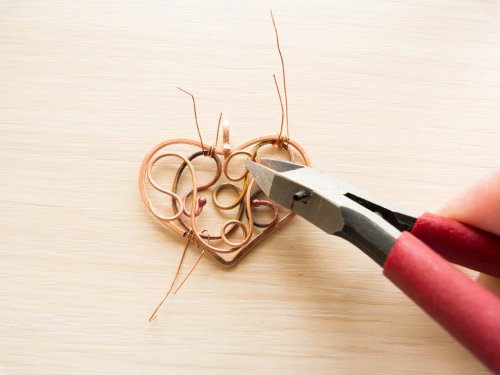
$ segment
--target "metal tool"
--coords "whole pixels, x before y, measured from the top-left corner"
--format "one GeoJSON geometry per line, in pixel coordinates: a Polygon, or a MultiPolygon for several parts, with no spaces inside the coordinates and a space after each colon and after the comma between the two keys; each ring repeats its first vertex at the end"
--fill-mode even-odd
{"type": "Polygon", "coordinates": [[[427,213],[417,218],[389,208],[358,189],[309,167],[293,163],[270,159],[262,159],[260,164],[247,160],[247,167],[258,185],[270,199],[301,216],[324,231],[344,238],[363,251],[384,268],[384,275],[389,279],[450,333],[496,373],[500,373],[500,299],[471,280],[451,265],[448,261],[500,277],[500,237],[461,223],[435,215],[427,213]]]}

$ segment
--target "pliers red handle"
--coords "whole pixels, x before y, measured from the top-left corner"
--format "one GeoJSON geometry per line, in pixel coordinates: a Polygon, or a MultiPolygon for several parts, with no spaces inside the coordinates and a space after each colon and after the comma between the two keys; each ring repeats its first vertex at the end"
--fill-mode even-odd
{"type": "Polygon", "coordinates": [[[389,279],[495,373],[500,373],[500,299],[467,277],[448,261],[495,276],[500,277],[500,237],[473,227],[440,216],[427,213],[417,218],[401,213],[375,201],[362,191],[308,167],[293,163],[269,159],[263,159],[260,164],[248,161],[247,166],[260,188],[274,201],[298,214],[328,233],[337,235],[348,240],[362,250],[384,268],[383,274],[389,279]]]}

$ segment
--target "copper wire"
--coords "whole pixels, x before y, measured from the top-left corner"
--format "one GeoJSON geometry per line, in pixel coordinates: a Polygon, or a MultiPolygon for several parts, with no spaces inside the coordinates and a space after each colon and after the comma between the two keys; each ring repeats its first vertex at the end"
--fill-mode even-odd
{"type": "MultiPolygon", "coordinates": [[[[219,179],[221,174],[222,168],[220,159],[214,152],[210,157],[215,161],[216,167],[216,173],[210,181],[205,184],[197,186],[196,188],[198,192],[204,191],[214,185],[219,179]]],[[[178,169],[174,178],[173,187],[172,192],[176,192],[181,176],[187,164],[183,163],[178,169]]],[[[190,189],[185,195],[183,199],[184,205],[183,213],[187,216],[190,216],[191,214],[186,207],[187,200],[192,194],[193,189],[190,189]]],[[[200,197],[198,200],[198,204],[197,209],[195,215],[198,216],[200,215],[203,207],[206,203],[206,198],[200,197]]],[[[187,158],[190,162],[196,158],[200,156],[205,155],[203,151],[198,151],[187,158]]],[[[177,208],[176,200],[172,200],[172,205],[177,208]]]]}
{"type": "MultiPolygon", "coordinates": [[[[270,9],[270,13],[275,33],[277,47],[281,62],[282,67],[283,85],[285,101],[286,124],[286,138],[289,138],[289,131],[288,110],[288,101],[286,83],[285,65],[283,55],[280,47],[278,31],[275,20],[273,14],[272,9],[270,9]]],[[[283,128],[283,124],[282,124],[278,138],[281,139],[283,128]]],[[[278,92],[279,94],[279,89],[278,92]]]]}
{"type": "Polygon", "coordinates": [[[220,127],[223,113],[221,112],[219,116],[217,128],[215,141],[214,145],[209,147],[206,153],[206,156],[211,157],[213,157],[215,154],[216,147],[218,143],[220,127]]]}
{"type": "MultiPolygon", "coordinates": [[[[190,164],[189,165],[192,176],[192,181],[195,187],[196,178],[194,173],[194,169],[187,159],[181,155],[174,153],[167,153],[165,154],[161,154],[157,156],[153,159],[149,161],[150,166],[147,168],[146,172],[147,178],[149,182],[156,190],[165,194],[176,200],[178,204],[179,203],[183,205],[183,201],[178,195],[167,189],[162,188],[152,177],[152,170],[154,165],[160,160],[166,157],[175,157],[179,158],[185,162],[190,164]]],[[[148,205],[155,216],[159,219],[168,222],[176,219],[183,213],[181,212],[175,213],[174,215],[167,217],[157,212],[155,208],[152,204],[150,199],[148,199],[148,205]]],[[[193,200],[193,213],[196,207],[196,204],[193,200]]]]}
{"type": "Polygon", "coordinates": [[[214,148],[214,151],[218,143],[219,137],[219,132],[220,130],[222,117],[223,113],[221,112],[219,117],[218,122],[216,134],[216,136],[213,148],[214,148]]]}
{"type": "Polygon", "coordinates": [[[272,202],[268,200],[261,199],[257,199],[257,196],[263,192],[259,188],[251,197],[253,207],[268,206],[272,211],[272,216],[270,221],[263,223],[261,223],[254,219],[252,224],[256,227],[261,228],[266,228],[271,227],[276,224],[279,220],[279,209],[277,205],[272,202]]]}
{"type": "Polygon", "coordinates": [[[236,156],[242,154],[246,155],[252,160],[254,159],[255,155],[245,150],[238,150],[233,152],[226,158],[223,169],[224,174],[228,180],[235,182],[242,180],[246,178],[248,174],[248,169],[244,168],[242,175],[237,177],[233,177],[229,175],[228,171],[229,165],[232,159],[236,156]]]}
{"type": "MultiPolygon", "coordinates": [[[[192,273],[199,263],[202,257],[205,253],[205,249],[202,249],[202,250],[199,256],[188,273],[176,289],[175,288],[174,294],[176,294],[181,288],[185,283],[192,273]]],[[[209,236],[209,235],[210,234],[206,235],[209,236]]]]}
{"type": "Polygon", "coordinates": [[[179,87],[177,87],[177,89],[187,94],[192,98],[195,121],[196,126],[200,141],[201,145],[201,149],[204,150],[204,146],[202,137],[199,125],[198,120],[196,105],[195,97],[189,92],[179,87]]]}
{"type": "Polygon", "coordinates": [[[225,183],[217,186],[212,192],[212,200],[215,206],[221,210],[229,210],[234,208],[241,204],[242,201],[246,192],[246,185],[244,185],[244,189],[240,189],[236,185],[229,183],[225,183]],[[238,198],[232,203],[224,205],[218,200],[218,193],[228,188],[234,190],[238,194],[238,198]]]}
{"type": "Polygon", "coordinates": [[[278,136],[277,146],[280,148],[283,146],[283,142],[281,142],[283,129],[284,123],[284,113],[283,102],[278,83],[275,74],[273,74],[273,77],[279,100],[281,109],[281,121],[280,132],[278,136]]]}
{"type": "Polygon", "coordinates": [[[248,235],[248,231],[254,226],[250,226],[247,228],[244,223],[238,220],[229,220],[222,225],[220,233],[222,239],[225,243],[233,248],[237,248],[241,246],[241,242],[233,242],[228,239],[226,233],[226,228],[230,225],[234,225],[238,227],[242,230],[243,234],[243,239],[245,239],[248,235]]]}
{"type": "MultiPolygon", "coordinates": [[[[206,184],[198,186],[198,191],[203,191],[208,188],[212,186],[217,182],[220,177],[222,172],[222,168],[219,157],[215,153],[212,157],[216,160],[216,172],[214,176],[211,181],[206,184]]],[[[176,193],[178,188],[178,184],[187,165],[183,162],[177,171],[172,184],[172,192],[176,193]]],[[[244,206],[240,204],[236,219],[241,220],[244,213],[244,206]]],[[[198,151],[187,158],[190,162],[197,157],[202,155],[202,151],[198,151]]],[[[189,231],[188,225],[182,220],[182,215],[177,219],[182,227],[189,231]]],[[[177,213],[178,208],[176,200],[172,199],[172,205],[174,213],[177,213]]],[[[214,240],[220,239],[222,237],[215,235],[211,235],[210,238],[214,240]]],[[[237,227],[232,227],[234,228],[230,228],[226,234],[230,234],[237,227]]],[[[202,238],[209,238],[205,236],[202,231],[202,238]]],[[[185,206],[187,202],[185,198],[184,204],[185,206]]],[[[186,208],[184,208],[184,213],[186,213],[186,208]]],[[[191,195],[191,191],[187,193],[191,195]]],[[[215,201],[214,204],[217,205],[215,201]]],[[[239,195],[239,188],[238,193],[239,195]]],[[[189,211],[188,214],[189,217],[189,211]]]]}
{"type": "MultiPolygon", "coordinates": [[[[203,248],[199,256],[196,260],[195,262],[177,288],[175,289],[174,294],[178,294],[177,293],[185,283],[192,273],[199,263],[201,259],[205,252],[205,248],[204,250],[203,248]]],[[[202,234],[206,232],[206,236],[208,243],[210,240],[210,234],[208,230],[204,230],[203,229],[202,234]]]]}
{"type": "Polygon", "coordinates": [[[150,322],[156,317],[158,311],[170,294],[179,275],[180,271],[181,268],[190,243],[189,239],[188,239],[185,246],[178,264],[176,272],[163,298],[157,306],[151,315],[149,319],[149,323],[150,322]]]}

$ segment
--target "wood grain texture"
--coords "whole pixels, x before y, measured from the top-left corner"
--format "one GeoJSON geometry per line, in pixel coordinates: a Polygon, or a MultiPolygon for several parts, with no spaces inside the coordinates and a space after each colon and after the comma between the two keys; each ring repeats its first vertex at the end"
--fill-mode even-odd
{"type": "Polygon", "coordinates": [[[197,94],[203,134],[213,140],[219,110],[231,121],[234,145],[256,135],[275,134],[281,118],[271,76],[280,69],[268,7],[274,7],[288,69],[291,135],[302,143],[318,168],[365,188],[381,198],[413,210],[436,210],[452,193],[499,164],[500,124],[500,42],[499,6],[494,1],[395,1],[243,2],[157,1],[0,1],[0,257],[0,374],[244,374],[359,373],[456,374],[487,373],[483,367],[383,277],[377,265],[345,241],[325,235],[299,219],[257,249],[234,269],[224,269],[206,257],[180,294],[171,299],[153,325],[146,322],[173,272],[183,244],[152,220],[140,202],[137,186],[138,169],[144,153],[165,138],[196,137],[189,100],[174,89],[179,84],[197,94]]]}

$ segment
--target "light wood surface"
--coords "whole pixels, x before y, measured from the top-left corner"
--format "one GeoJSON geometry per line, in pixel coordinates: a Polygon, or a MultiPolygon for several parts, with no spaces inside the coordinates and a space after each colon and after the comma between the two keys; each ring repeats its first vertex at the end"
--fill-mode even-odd
{"type": "Polygon", "coordinates": [[[206,256],[180,294],[171,299],[152,325],[146,322],[173,273],[184,243],[155,223],[140,201],[137,186],[138,168],[145,153],[154,145],[167,138],[196,137],[189,100],[175,89],[178,84],[197,94],[202,132],[212,140],[219,110],[231,121],[234,145],[257,135],[276,134],[281,119],[271,74],[281,72],[268,10],[272,5],[278,24],[288,71],[291,135],[307,149],[315,166],[402,207],[418,211],[437,209],[450,195],[499,164],[500,118],[500,39],[499,6],[493,1],[397,1],[246,2],[76,1],[0,1],[0,374],[76,374],[109,373],[132,374],[361,374],[481,374],[487,370],[383,277],[378,266],[348,243],[322,233],[300,219],[257,248],[234,269],[224,269],[206,256]]]}

